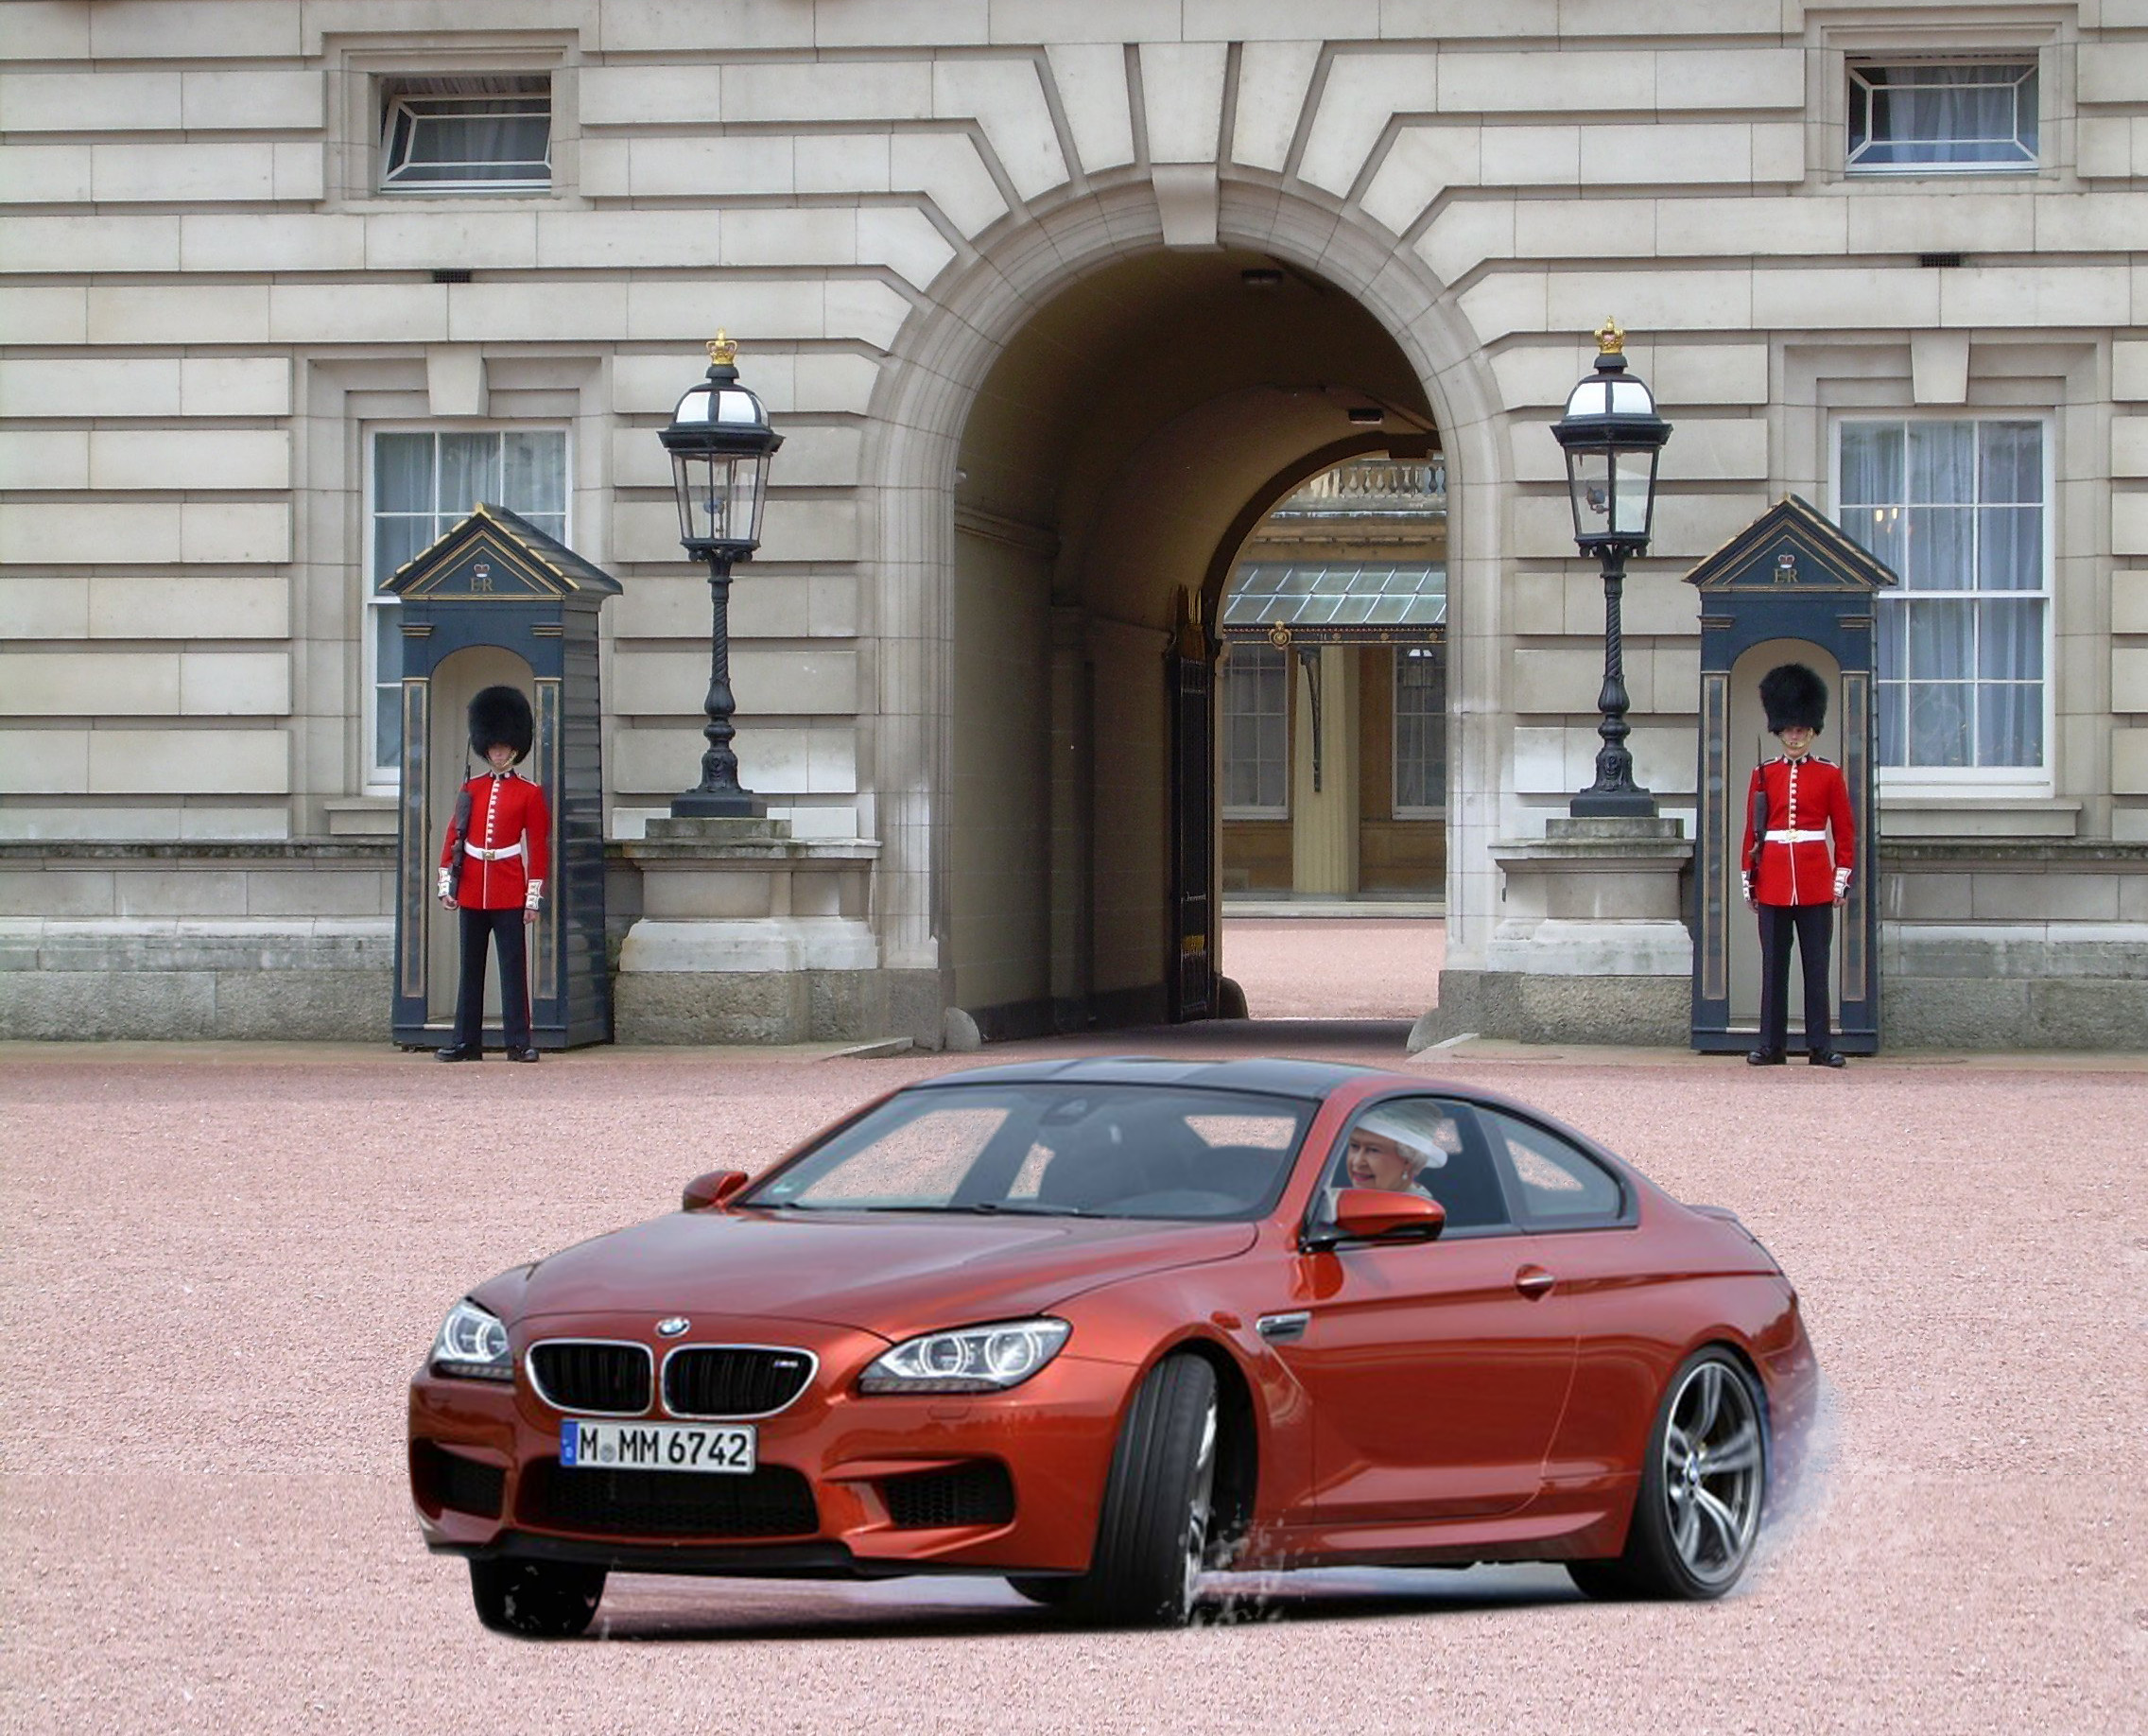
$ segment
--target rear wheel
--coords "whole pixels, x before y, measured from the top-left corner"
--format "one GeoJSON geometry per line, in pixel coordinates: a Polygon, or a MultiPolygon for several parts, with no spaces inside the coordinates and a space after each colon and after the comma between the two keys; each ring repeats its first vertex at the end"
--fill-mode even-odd
{"type": "Polygon", "coordinates": [[[1193,1609],[1199,1574],[1206,1564],[1213,1520],[1219,1415],[1216,1372],[1197,1356],[1169,1357],[1151,1373],[1136,1395],[1116,1446],[1090,1572],[1070,1584],[1064,1605],[1077,1618],[1092,1622],[1139,1625],[1183,1625],[1193,1609]]]}
{"type": "Polygon", "coordinates": [[[606,1570],[574,1564],[474,1559],[470,1563],[473,1598],[481,1623],[492,1630],[529,1638],[571,1638],[585,1632],[594,1617],[606,1583],[606,1570]]]}
{"type": "Polygon", "coordinates": [[[1582,1591],[1597,1599],[1641,1598],[1704,1600],[1720,1597],[1737,1582],[1750,1561],[1764,1505],[1769,1462],[1763,1400],[1747,1371],[1727,1350],[1711,1346],[1688,1359],[1672,1379],[1654,1426],[1625,1551],[1616,1559],[1568,1563],[1568,1573],[1582,1591]]]}

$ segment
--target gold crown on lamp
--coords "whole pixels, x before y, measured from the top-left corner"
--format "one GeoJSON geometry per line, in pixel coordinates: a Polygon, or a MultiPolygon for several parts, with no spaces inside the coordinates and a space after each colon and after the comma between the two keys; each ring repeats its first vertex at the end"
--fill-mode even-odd
{"type": "Polygon", "coordinates": [[[1607,316],[1605,321],[1592,333],[1599,341],[1601,354],[1622,354],[1626,335],[1614,317],[1607,316]]]}
{"type": "Polygon", "coordinates": [[[722,327],[715,338],[704,346],[713,365],[730,366],[735,360],[738,346],[736,340],[730,339],[722,327]]]}

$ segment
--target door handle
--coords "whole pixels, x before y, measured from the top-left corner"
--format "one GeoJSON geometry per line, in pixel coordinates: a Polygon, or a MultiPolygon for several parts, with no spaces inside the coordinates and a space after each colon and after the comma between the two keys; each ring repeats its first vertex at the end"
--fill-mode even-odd
{"type": "Polygon", "coordinates": [[[1533,1300],[1540,1298],[1550,1292],[1556,1283],[1555,1275],[1538,1266],[1525,1265],[1516,1272],[1514,1281],[1516,1289],[1524,1296],[1533,1300]]]}
{"type": "Polygon", "coordinates": [[[1272,1342],[1294,1341],[1303,1337],[1309,1323],[1309,1311],[1300,1311],[1261,1316],[1256,1323],[1256,1331],[1265,1339],[1272,1342]]]}

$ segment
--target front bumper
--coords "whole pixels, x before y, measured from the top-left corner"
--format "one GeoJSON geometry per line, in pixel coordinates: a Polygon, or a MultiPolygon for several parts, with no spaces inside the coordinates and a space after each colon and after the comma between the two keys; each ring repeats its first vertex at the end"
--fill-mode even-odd
{"type": "MultiPolygon", "coordinates": [[[[812,1352],[820,1365],[814,1383],[781,1413],[754,1419],[759,1467],[752,1481],[719,1473],[615,1473],[559,1467],[560,1421],[570,1414],[537,1397],[524,1357],[531,1338],[638,1339],[650,1316],[548,1317],[510,1333],[517,1378],[512,1385],[419,1372],[409,1389],[409,1466],[413,1498],[427,1548],[464,1556],[576,1561],[637,1572],[871,1578],[919,1572],[1071,1573],[1087,1568],[1118,1422],[1139,1370],[1064,1351],[1030,1380],[1003,1395],[859,1396],[857,1377],[889,1344],[872,1333],[788,1322],[697,1319],[692,1344],[790,1345],[812,1352]]],[[[670,1420],[659,1397],[646,1419],[670,1420]]]]}

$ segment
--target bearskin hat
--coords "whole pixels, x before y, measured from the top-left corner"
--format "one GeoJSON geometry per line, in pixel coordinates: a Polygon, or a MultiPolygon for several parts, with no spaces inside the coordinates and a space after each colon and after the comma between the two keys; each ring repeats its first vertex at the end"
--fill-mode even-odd
{"type": "Polygon", "coordinates": [[[1803,727],[1817,733],[1824,728],[1828,701],[1828,686],[1817,673],[1803,664],[1784,664],[1770,670],[1759,683],[1759,694],[1770,733],[1779,734],[1790,727],[1803,727]]]}
{"type": "Polygon", "coordinates": [[[494,744],[505,744],[513,750],[515,763],[519,764],[531,749],[534,734],[533,713],[528,698],[517,688],[505,685],[487,687],[473,697],[468,709],[471,750],[482,759],[494,744]]]}

